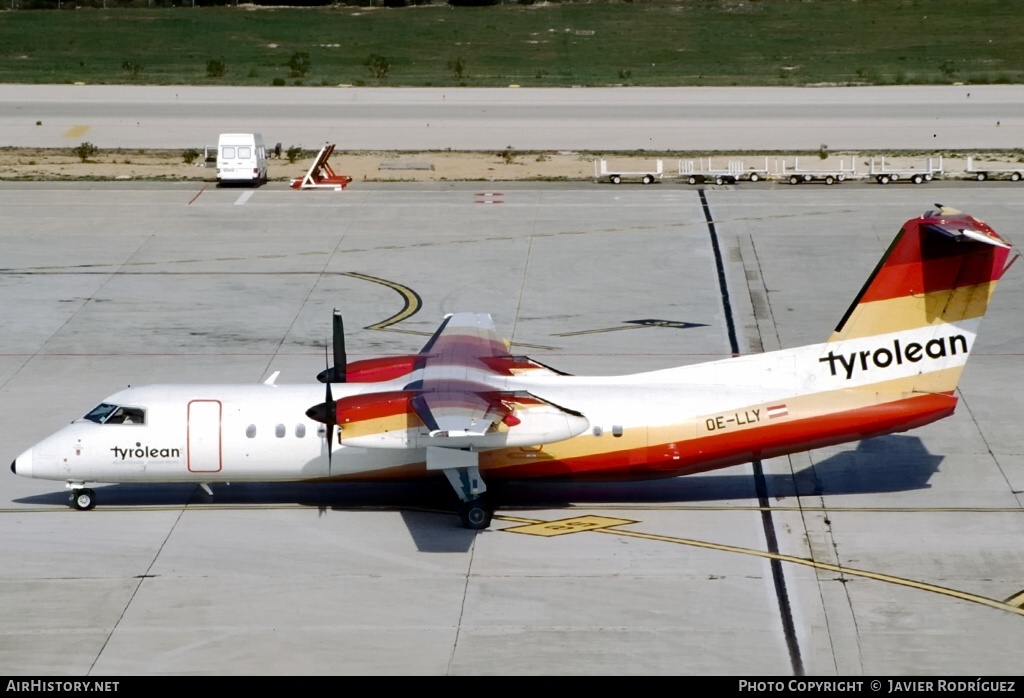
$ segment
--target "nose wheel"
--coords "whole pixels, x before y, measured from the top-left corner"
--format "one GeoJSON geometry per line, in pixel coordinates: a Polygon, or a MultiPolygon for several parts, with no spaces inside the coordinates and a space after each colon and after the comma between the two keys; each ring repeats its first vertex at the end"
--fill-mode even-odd
{"type": "Polygon", "coordinates": [[[96,495],[94,490],[87,488],[73,489],[70,498],[70,503],[73,508],[80,510],[90,510],[94,508],[96,504],[96,495]]]}
{"type": "Polygon", "coordinates": [[[464,528],[472,530],[483,530],[489,527],[492,517],[493,511],[493,507],[488,504],[483,497],[478,497],[465,502],[460,502],[459,507],[459,512],[461,521],[464,528]]]}

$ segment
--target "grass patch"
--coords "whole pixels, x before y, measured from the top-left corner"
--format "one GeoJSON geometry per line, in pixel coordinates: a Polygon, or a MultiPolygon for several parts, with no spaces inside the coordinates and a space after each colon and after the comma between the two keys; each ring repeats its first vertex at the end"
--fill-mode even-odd
{"type": "Polygon", "coordinates": [[[0,25],[0,83],[201,84],[268,85],[301,82],[308,85],[487,86],[647,85],[742,85],[1024,83],[1024,17],[1017,3],[995,0],[955,0],[725,0],[714,2],[646,1],[642,3],[603,2],[463,7],[440,5],[399,8],[345,7],[290,8],[250,6],[115,9],[29,10],[6,12],[0,25]]]}

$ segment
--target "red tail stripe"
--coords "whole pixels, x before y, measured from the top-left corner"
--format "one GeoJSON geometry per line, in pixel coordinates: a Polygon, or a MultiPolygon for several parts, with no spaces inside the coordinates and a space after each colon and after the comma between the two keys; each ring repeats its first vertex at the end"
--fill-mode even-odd
{"type": "Polygon", "coordinates": [[[960,256],[900,263],[889,260],[880,270],[860,301],[867,302],[890,299],[988,283],[999,279],[1009,250],[987,246],[965,258],[960,256]]]}
{"type": "MultiPolygon", "coordinates": [[[[1010,249],[976,242],[956,240],[925,228],[931,219],[912,220],[906,224],[898,241],[860,298],[861,303],[978,285],[998,280],[1003,272],[1010,249]]],[[[970,217],[964,217],[963,227],[989,232],[988,226],[970,217]]]]}

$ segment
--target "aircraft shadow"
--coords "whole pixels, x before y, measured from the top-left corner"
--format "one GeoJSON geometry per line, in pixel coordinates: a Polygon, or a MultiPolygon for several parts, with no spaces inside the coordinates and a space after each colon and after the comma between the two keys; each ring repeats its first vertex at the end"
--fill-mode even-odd
{"type": "MultiPolygon", "coordinates": [[[[468,549],[476,532],[463,529],[455,512],[455,496],[446,482],[440,479],[394,483],[245,483],[212,485],[213,498],[193,484],[124,484],[95,487],[99,507],[133,506],[236,505],[295,505],[333,511],[378,509],[390,511],[399,510],[420,552],[460,552],[468,549]]],[[[929,453],[918,437],[889,435],[860,442],[856,448],[835,455],[793,474],[766,474],[765,480],[769,497],[815,496],[910,491],[929,487],[928,482],[944,458],[929,453]]],[[[545,482],[540,481],[496,482],[489,485],[490,494],[500,514],[503,507],[520,511],[586,504],[646,504],[720,502],[756,499],[755,483],[747,472],[729,474],[727,470],[707,474],[637,482],[595,483],[545,482]]],[[[68,505],[68,493],[62,489],[14,500],[21,504],[68,505]]]]}

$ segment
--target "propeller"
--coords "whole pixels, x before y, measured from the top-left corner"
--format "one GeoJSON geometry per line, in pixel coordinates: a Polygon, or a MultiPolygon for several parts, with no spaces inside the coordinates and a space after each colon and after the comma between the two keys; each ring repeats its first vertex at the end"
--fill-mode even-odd
{"type": "Polygon", "coordinates": [[[347,358],[345,348],[343,322],[341,314],[338,310],[334,309],[332,326],[333,340],[334,366],[328,365],[327,347],[325,345],[325,370],[318,374],[317,379],[326,385],[325,396],[325,401],[306,410],[306,416],[313,420],[324,424],[327,428],[326,434],[329,469],[332,461],[334,428],[337,426],[336,403],[333,398],[331,383],[346,383],[346,370],[347,358]]]}
{"type": "MultiPolygon", "coordinates": [[[[331,382],[326,382],[325,401],[310,408],[305,413],[307,417],[317,422],[325,424],[326,428],[327,448],[329,468],[330,468],[333,451],[333,441],[334,429],[337,424],[336,411],[336,405],[332,393],[331,382]]],[[[328,368],[321,375],[329,373],[332,369],[328,368]]],[[[325,346],[325,363],[327,363],[327,351],[325,346]]]]}

